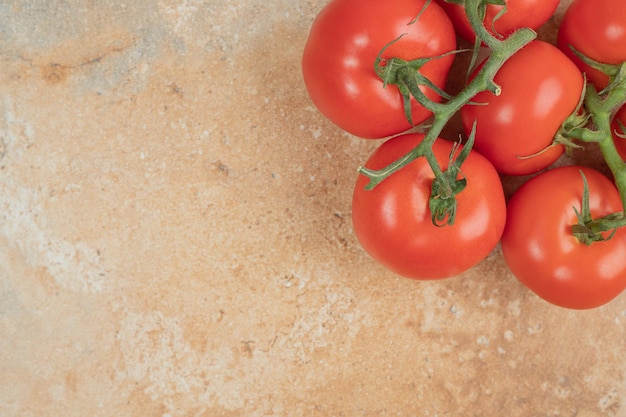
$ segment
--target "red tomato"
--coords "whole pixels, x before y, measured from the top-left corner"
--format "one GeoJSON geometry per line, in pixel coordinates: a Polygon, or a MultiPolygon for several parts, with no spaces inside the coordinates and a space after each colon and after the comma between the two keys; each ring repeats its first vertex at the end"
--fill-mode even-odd
{"type": "MultiPolygon", "coordinates": [[[[462,172],[467,180],[467,187],[457,195],[457,210],[454,224],[440,227],[433,225],[428,204],[434,174],[425,158],[419,158],[386,179],[372,190],[366,191],[364,187],[368,181],[365,176],[359,176],[353,193],[352,214],[355,234],[366,251],[376,260],[399,275],[416,279],[439,279],[457,275],[475,265],[489,254],[499,241],[504,226],[506,209],[504,195],[498,174],[490,163],[477,152],[472,151],[461,167],[462,172]]],[[[367,161],[366,167],[373,169],[383,168],[418,145],[424,136],[420,134],[407,134],[392,138],[379,147],[367,161]]],[[[447,168],[453,144],[440,138],[434,144],[433,151],[442,169],[447,168]]]]}
{"type": "MultiPolygon", "coordinates": [[[[389,47],[381,57],[388,59],[394,57],[406,60],[428,57],[436,57],[456,49],[456,37],[450,20],[437,4],[431,3],[415,23],[410,24],[424,6],[426,0],[395,0],[391,2],[376,0],[332,0],[319,14],[313,24],[303,52],[302,68],[305,85],[314,104],[326,117],[348,133],[364,138],[381,138],[400,133],[411,127],[405,116],[402,97],[396,85],[385,86],[374,70],[375,61],[381,50],[390,42],[405,34],[402,38],[389,47]]],[[[437,86],[443,88],[453,59],[452,55],[433,60],[423,66],[419,71],[437,86]]],[[[414,124],[419,124],[432,114],[412,99],[412,119],[414,124]]],[[[432,89],[422,89],[427,96],[436,101],[441,99],[432,89]]]]}
{"type": "Polygon", "coordinates": [[[599,172],[587,167],[568,166],[553,169],[540,174],[522,185],[508,203],[507,221],[502,239],[502,249],[504,257],[514,275],[526,286],[544,300],[559,306],[575,309],[594,308],[609,302],[621,293],[626,287],[626,228],[619,229],[611,240],[584,245],[571,232],[571,226],[578,222],[574,207],[580,212],[582,208],[583,182],[580,170],[584,172],[589,185],[591,214],[594,219],[623,210],[619,194],[613,182],[599,172]]]}
{"type": "Polygon", "coordinates": [[[507,61],[493,79],[501,88],[501,94],[497,96],[490,92],[482,92],[475,96],[471,101],[487,105],[465,105],[461,111],[463,124],[466,134],[470,133],[473,124],[476,120],[476,134],[474,148],[490,160],[500,173],[508,175],[525,175],[538,172],[554,163],[564,153],[564,147],[560,145],[551,146],[555,135],[566,118],[574,112],[582,94],[584,80],[579,70],[558,48],[545,42],[536,40],[526,46],[507,61]]]}
{"type": "MultiPolygon", "coordinates": [[[[497,37],[505,37],[520,28],[527,27],[536,30],[550,19],[559,4],[559,0],[506,0],[506,12],[499,17],[495,22],[496,35],[501,35],[497,37]]],[[[444,0],[437,0],[450,17],[458,34],[465,39],[471,42],[475,41],[475,34],[469,22],[463,5],[448,3],[444,0]]],[[[493,35],[494,19],[502,10],[505,6],[495,5],[487,5],[486,14],[483,21],[486,29],[493,35]]]]}
{"type": "Polygon", "coordinates": [[[559,29],[557,45],[579,66],[581,70],[587,74],[588,80],[594,84],[599,91],[608,85],[608,76],[584,64],[571,50],[568,45],[572,45],[586,56],[601,63],[616,64],[626,61],[626,0],[574,0],[565,13],[559,29]]]}
{"type": "Polygon", "coordinates": [[[617,149],[619,153],[623,160],[626,160],[626,137],[622,137],[626,135],[626,106],[623,106],[618,112],[615,117],[613,121],[612,126],[613,138],[617,149]],[[622,126],[620,126],[620,121],[621,123],[622,126]]]}

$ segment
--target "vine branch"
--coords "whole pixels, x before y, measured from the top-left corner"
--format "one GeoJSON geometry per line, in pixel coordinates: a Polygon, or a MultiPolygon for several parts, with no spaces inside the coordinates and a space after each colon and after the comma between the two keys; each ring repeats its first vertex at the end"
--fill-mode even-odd
{"type": "MultiPolygon", "coordinates": [[[[474,78],[454,97],[445,94],[419,73],[419,69],[430,59],[436,59],[441,57],[422,59],[408,62],[393,58],[381,65],[380,54],[376,61],[374,68],[385,84],[397,84],[402,94],[404,103],[409,103],[412,96],[421,105],[433,113],[433,121],[422,142],[413,149],[395,161],[376,171],[361,166],[358,172],[370,179],[365,188],[370,191],[387,178],[419,157],[426,158],[435,176],[435,181],[438,185],[431,194],[430,201],[444,197],[455,199],[455,194],[451,196],[441,196],[441,190],[460,190],[464,188],[454,184],[458,181],[455,175],[447,175],[434,157],[432,146],[450,119],[477,94],[483,91],[489,91],[496,95],[500,95],[501,89],[493,81],[497,72],[508,59],[527,44],[536,38],[537,34],[529,28],[521,28],[505,39],[499,39],[488,31],[483,25],[484,7],[496,0],[465,0],[466,13],[477,36],[477,46],[481,42],[491,50],[491,54],[474,78]],[[422,87],[433,89],[447,101],[439,103],[433,101],[424,94],[422,87]]],[[[448,213],[446,224],[454,224],[454,210],[448,213]]],[[[431,212],[435,225],[441,223],[441,216],[431,212]]],[[[405,108],[406,116],[410,123],[410,109],[405,108]]],[[[470,150],[472,144],[468,142],[465,146],[470,150]]],[[[454,200],[449,204],[454,207],[454,200]]],[[[447,169],[458,169],[453,166],[447,169]]]]}

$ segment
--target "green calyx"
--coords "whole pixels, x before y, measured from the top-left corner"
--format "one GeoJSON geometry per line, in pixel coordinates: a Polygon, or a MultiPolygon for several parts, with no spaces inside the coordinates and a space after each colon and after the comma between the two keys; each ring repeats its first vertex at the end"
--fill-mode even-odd
{"type": "Polygon", "coordinates": [[[593,219],[591,215],[589,199],[589,191],[588,182],[584,173],[580,171],[583,181],[583,190],[582,207],[580,213],[574,206],[573,208],[578,219],[578,223],[572,226],[571,231],[574,236],[582,243],[586,245],[590,245],[595,242],[600,242],[610,240],[614,236],[617,229],[626,225],[626,219],[623,212],[613,213],[598,219],[593,219]]]}
{"type": "Polygon", "coordinates": [[[461,167],[463,163],[469,155],[474,141],[476,125],[474,124],[468,141],[455,158],[460,145],[456,142],[449,156],[449,162],[448,167],[440,176],[436,176],[431,185],[431,196],[429,200],[429,208],[431,212],[433,224],[440,226],[450,225],[454,224],[457,205],[456,195],[464,190],[467,184],[467,180],[463,177],[461,167]]]}
{"type": "MultiPolygon", "coordinates": [[[[438,59],[463,51],[452,51],[437,57],[423,58],[407,61],[395,57],[388,59],[382,58],[383,53],[394,43],[400,40],[405,35],[404,33],[384,47],[376,58],[374,66],[376,74],[380,77],[383,82],[383,87],[390,85],[396,85],[400,92],[402,97],[405,116],[411,126],[413,126],[411,97],[423,96],[422,87],[430,89],[434,91],[440,96],[445,99],[451,99],[452,97],[419,72],[421,68],[433,59],[438,59]]],[[[434,102],[429,100],[422,105],[432,111],[434,110],[434,102]]]]}

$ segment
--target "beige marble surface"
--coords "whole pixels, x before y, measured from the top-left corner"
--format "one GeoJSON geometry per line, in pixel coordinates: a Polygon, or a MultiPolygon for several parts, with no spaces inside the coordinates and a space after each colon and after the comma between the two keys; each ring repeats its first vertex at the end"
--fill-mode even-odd
{"type": "MultiPolygon", "coordinates": [[[[458,277],[438,282],[418,282],[396,277],[368,258],[356,241],[351,229],[350,202],[356,167],[367,157],[375,144],[347,136],[325,120],[311,104],[301,82],[299,61],[307,30],[325,0],[240,1],[148,0],[121,2],[62,0],[5,0],[0,9],[0,416],[572,416],[626,416],[626,295],[595,311],[577,312],[549,306],[523,288],[507,270],[498,249],[476,268],[458,277]]],[[[558,16],[541,32],[549,39],[558,16]]]]}

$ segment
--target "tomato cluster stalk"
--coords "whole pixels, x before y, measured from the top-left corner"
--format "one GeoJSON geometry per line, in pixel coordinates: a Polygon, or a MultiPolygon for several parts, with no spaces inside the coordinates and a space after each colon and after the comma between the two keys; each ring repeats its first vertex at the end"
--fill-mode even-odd
{"type": "MultiPolygon", "coordinates": [[[[494,77],[505,62],[518,51],[537,37],[536,32],[528,28],[519,29],[505,39],[500,39],[490,33],[483,25],[482,19],[487,4],[495,1],[483,0],[466,0],[465,7],[468,18],[476,34],[475,57],[481,44],[492,50],[486,61],[474,78],[456,96],[452,97],[437,89],[446,102],[435,102],[425,95],[421,88],[436,88],[430,82],[419,74],[418,69],[427,62],[423,58],[411,62],[395,58],[383,61],[379,58],[375,64],[375,69],[385,85],[390,84],[397,85],[404,98],[405,114],[410,115],[409,93],[419,103],[433,113],[433,119],[424,139],[416,148],[382,169],[373,170],[361,166],[358,171],[369,179],[366,189],[372,189],[391,175],[419,157],[426,158],[435,176],[433,183],[429,205],[431,210],[433,223],[437,225],[450,225],[454,223],[456,204],[455,196],[465,188],[465,181],[462,177],[461,166],[473,143],[473,134],[470,135],[464,149],[445,171],[439,165],[432,151],[432,146],[452,117],[477,94],[483,91],[489,91],[495,95],[500,95],[501,87],[494,83],[494,77]]],[[[496,4],[505,4],[498,0],[496,4]]],[[[428,7],[428,0],[423,8],[428,7]]]]}

